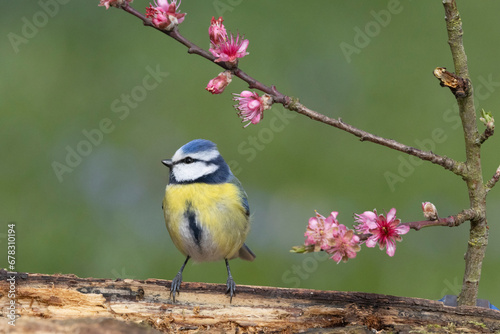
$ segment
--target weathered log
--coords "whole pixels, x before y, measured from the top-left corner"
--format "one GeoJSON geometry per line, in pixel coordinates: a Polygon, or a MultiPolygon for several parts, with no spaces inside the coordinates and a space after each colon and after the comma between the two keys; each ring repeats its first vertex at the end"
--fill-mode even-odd
{"type": "Polygon", "coordinates": [[[191,333],[206,331],[236,333],[268,332],[289,333],[301,332],[338,333],[371,333],[376,330],[382,333],[406,332],[493,333],[500,331],[500,311],[478,307],[445,307],[441,302],[415,298],[398,297],[368,293],[327,291],[237,285],[237,294],[230,304],[225,285],[201,283],[183,283],[175,305],[170,297],[170,281],[155,279],[146,280],[81,278],[74,275],[52,275],[25,273],[15,275],[15,285],[11,285],[10,274],[3,269],[0,273],[0,301],[2,308],[0,323],[0,332],[21,333],[75,333],[77,328],[80,332],[135,333],[176,332],[191,333]],[[15,326],[9,325],[10,306],[13,289],[15,294],[15,326]]]}

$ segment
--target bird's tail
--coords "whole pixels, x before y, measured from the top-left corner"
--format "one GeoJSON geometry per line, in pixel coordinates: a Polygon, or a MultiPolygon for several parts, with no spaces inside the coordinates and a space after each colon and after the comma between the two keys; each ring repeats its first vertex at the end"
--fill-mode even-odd
{"type": "Polygon", "coordinates": [[[239,251],[239,257],[243,259],[243,260],[252,261],[256,258],[256,256],[249,248],[246,244],[243,244],[239,251]]]}

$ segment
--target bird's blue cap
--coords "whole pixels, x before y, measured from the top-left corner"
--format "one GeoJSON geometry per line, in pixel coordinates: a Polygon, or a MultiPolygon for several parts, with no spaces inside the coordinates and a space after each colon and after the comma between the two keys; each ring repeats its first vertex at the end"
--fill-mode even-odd
{"type": "Polygon", "coordinates": [[[215,150],[217,149],[216,144],[208,140],[202,139],[196,139],[182,146],[181,150],[186,154],[205,151],[215,150]]]}

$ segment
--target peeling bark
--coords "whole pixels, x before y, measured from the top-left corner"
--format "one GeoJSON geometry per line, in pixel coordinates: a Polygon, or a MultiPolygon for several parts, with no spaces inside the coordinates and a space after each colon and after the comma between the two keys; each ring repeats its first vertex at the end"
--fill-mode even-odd
{"type": "Polygon", "coordinates": [[[16,278],[16,310],[19,317],[14,328],[8,324],[8,311],[5,305],[9,305],[7,272],[3,269],[0,273],[0,304],[4,305],[0,322],[0,332],[21,333],[33,333],[35,329],[49,333],[76,333],[75,329],[102,333],[107,330],[111,333],[148,333],[171,332],[194,333],[201,331],[240,333],[264,332],[293,333],[301,331],[337,333],[370,333],[375,330],[385,333],[416,331],[430,332],[489,333],[500,331],[500,312],[484,308],[464,306],[460,307],[448,307],[437,301],[357,292],[340,292],[237,285],[237,294],[230,305],[225,285],[201,283],[183,283],[176,304],[172,303],[170,296],[170,281],[155,279],[144,280],[80,278],[74,275],[19,274],[16,278]]]}

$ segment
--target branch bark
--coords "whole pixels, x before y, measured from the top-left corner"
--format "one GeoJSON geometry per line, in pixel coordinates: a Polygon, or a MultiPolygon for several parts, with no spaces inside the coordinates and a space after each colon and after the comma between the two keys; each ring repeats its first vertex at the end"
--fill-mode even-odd
{"type": "Polygon", "coordinates": [[[467,184],[471,210],[476,211],[476,216],[471,219],[471,223],[468,247],[465,257],[465,271],[462,289],[459,298],[459,305],[474,305],[477,297],[482,265],[488,241],[488,229],[486,217],[486,196],[487,192],[483,182],[480,154],[481,145],[479,144],[480,138],[477,127],[472,85],[470,81],[466,55],[463,43],[463,34],[461,18],[455,0],[443,0],[445,12],[445,18],[448,34],[448,41],[453,59],[456,75],[470,84],[466,96],[455,95],[459,108],[459,112],[462,122],[464,134],[466,155],[466,172],[463,177],[467,184]]]}
{"type": "Polygon", "coordinates": [[[494,129],[490,128],[486,128],[482,134],[481,135],[479,139],[479,144],[481,144],[481,145],[490,137],[494,134],[494,129]]]}
{"type": "Polygon", "coordinates": [[[436,226],[444,226],[453,227],[461,225],[461,224],[474,218],[476,214],[474,210],[468,209],[461,212],[454,216],[450,216],[445,218],[441,218],[437,220],[428,220],[412,222],[404,223],[401,224],[409,225],[411,229],[413,229],[417,231],[425,227],[436,226]]]}
{"type": "Polygon", "coordinates": [[[486,187],[486,192],[489,192],[496,184],[500,179],[500,166],[499,166],[496,171],[492,178],[487,182],[486,187]]]}
{"type": "MultiPolygon", "coordinates": [[[[18,317],[15,328],[7,324],[6,308],[2,308],[3,315],[0,325],[1,332],[32,333],[34,329],[49,332],[71,333],[75,329],[101,333],[107,330],[123,333],[153,333],[166,332],[198,333],[202,331],[240,333],[244,332],[275,333],[292,333],[303,331],[337,333],[370,333],[375,329],[379,333],[445,331],[466,333],[492,333],[500,330],[500,312],[481,307],[448,307],[437,301],[414,298],[407,298],[357,292],[340,292],[238,285],[232,304],[224,293],[226,286],[221,284],[184,283],[176,304],[170,300],[170,281],[151,279],[145,280],[80,278],[74,275],[49,275],[23,273],[16,277],[16,300],[18,317]]],[[[0,301],[4,306],[9,304],[8,294],[10,285],[6,280],[8,272],[0,270],[0,301]]]]}
{"type": "Polygon", "coordinates": [[[461,177],[465,172],[465,166],[462,162],[458,162],[445,156],[441,156],[429,151],[423,151],[400,143],[394,140],[380,137],[359,129],[342,121],[342,119],[336,119],[328,117],[304,106],[297,101],[293,101],[290,105],[284,107],[290,110],[295,111],[317,121],[330,125],[359,137],[361,141],[368,141],[377,144],[411,155],[415,156],[423,160],[428,161],[441,166],[446,169],[451,171],[461,177]]]}

